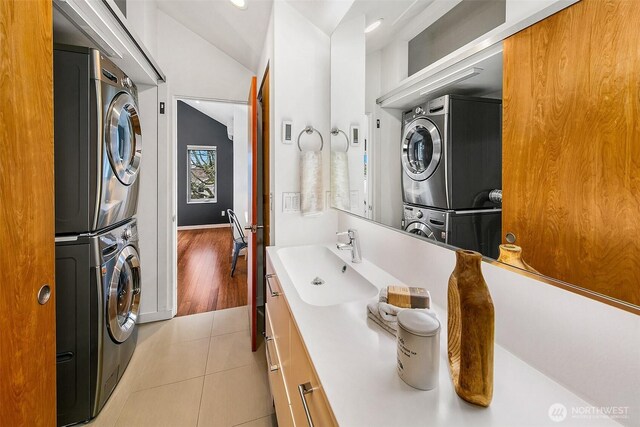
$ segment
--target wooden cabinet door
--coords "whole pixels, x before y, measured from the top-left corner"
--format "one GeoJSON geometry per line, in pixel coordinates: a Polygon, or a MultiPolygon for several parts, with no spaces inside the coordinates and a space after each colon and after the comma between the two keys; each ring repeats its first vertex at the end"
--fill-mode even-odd
{"type": "Polygon", "coordinates": [[[638,222],[640,207],[640,87],[638,81],[640,67],[640,1],[584,0],[504,40],[503,139],[503,234],[514,233],[527,263],[543,274],[634,304],[640,304],[640,244],[638,222]]]}
{"type": "Polygon", "coordinates": [[[333,426],[337,425],[334,418],[321,385],[313,369],[305,348],[293,320],[290,324],[290,334],[291,368],[286,373],[285,378],[290,395],[292,414],[293,412],[294,422],[297,427],[305,427],[309,424],[307,420],[307,412],[304,407],[304,401],[306,401],[308,413],[312,420],[314,426],[333,426]],[[312,391],[303,395],[299,389],[299,385],[306,385],[312,391]]]}
{"type": "Polygon", "coordinates": [[[286,371],[290,363],[289,328],[290,316],[288,307],[284,295],[281,290],[280,283],[277,277],[274,273],[269,260],[267,260],[267,264],[266,293],[266,304],[269,309],[269,314],[271,318],[272,334],[279,356],[280,361],[284,370],[286,371]]]}
{"type": "Polygon", "coordinates": [[[52,1],[2,0],[0,4],[0,357],[0,426],[56,426],[55,339],[54,265],[55,261],[54,226],[53,115],[52,1]],[[38,302],[38,292],[45,285],[49,285],[50,297],[43,305],[38,302]]]}
{"type": "Polygon", "coordinates": [[[269,337],[265,343],[265,350],[267,353],[268,368],[268,373],[271,391],[274,402],[279,427],[284,427],[293,426],[293,420],[290,408],[289,400],[284,380],[283,372],[280,360],[279,360],[275,343],[272,338],[274,334],[271,321],[271,314],[269,310],[269,305],[266,308],[266,324],[265,326],[267,337],[269,337]]]}

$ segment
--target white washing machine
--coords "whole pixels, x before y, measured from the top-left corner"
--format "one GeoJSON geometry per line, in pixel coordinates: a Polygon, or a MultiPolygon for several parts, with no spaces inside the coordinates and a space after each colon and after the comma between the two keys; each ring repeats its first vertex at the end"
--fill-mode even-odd
{"type": "Polygon", "coordinates": [[[54,49],[54,138],[55,162],[56,236],[92,232],[114,226],[133,217],[136,211],[139,185],[138,175],[142,152],[142,133],[137,104],[137,91],[135,86],[125,74],[98,50],[80,47],[56,45],[54,49]]]}

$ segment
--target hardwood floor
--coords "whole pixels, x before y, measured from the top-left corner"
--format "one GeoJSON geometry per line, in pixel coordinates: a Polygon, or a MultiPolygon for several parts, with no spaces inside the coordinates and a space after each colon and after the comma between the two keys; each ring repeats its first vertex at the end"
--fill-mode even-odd
{"type": "Polygon", "coordinates": [[[181,316],[240,306],[247,304],[247,262],[244,256],[239,257],[233,279],[230,275],[232,259],[231,255],[232,247],[231,235],[228,228],[219,228],[215,229],[203,229],[178,231],[178,309],[177,316],[181,316]]]}

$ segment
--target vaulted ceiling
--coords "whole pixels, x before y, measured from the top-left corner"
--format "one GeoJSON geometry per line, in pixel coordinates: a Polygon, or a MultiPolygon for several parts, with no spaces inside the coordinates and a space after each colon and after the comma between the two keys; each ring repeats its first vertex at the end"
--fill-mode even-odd
{"type": "MultiPolygon", "coordinates": [[[[256,72],[264,44],[274,0],[247,0],[247,7],[243,10],[237,8],[228,0],[156,0],[159,9],[233,58],[247,68],[256,72]]],[[[353,0],[285,0],[313,24],[328,35],[332,33],[353,2],[353,0]]]]}
{"type": "Polygon", "coordinates": [[[268,27],[273,1],[269,0],[247,0],[248,7],[243,10],[236,8],[229,0],[157,0],[158,8],[218,48],[250,70],[257,71],[259,61],[268,27]]]}

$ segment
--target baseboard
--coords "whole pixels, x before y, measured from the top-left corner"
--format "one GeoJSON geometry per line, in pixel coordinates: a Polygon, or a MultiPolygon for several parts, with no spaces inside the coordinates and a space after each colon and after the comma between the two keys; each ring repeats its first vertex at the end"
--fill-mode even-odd
{"type": "Polygon", "coordinates": [[[203,229],[220,228],[226,228],[230,227],[230,223],[224,223],[222,224],[211,224],[201,225],[183,226],[179,226],[177,227],[178,231],[187,230],[203,229]]]}
{"type": "Polygon", "coordinates": [[[168,320],[174,317],[171,310],[166,310],[168,311],[143,313],[139,314],[137,323],[139,324],[152,322],[164,320],[168,320]]]}

